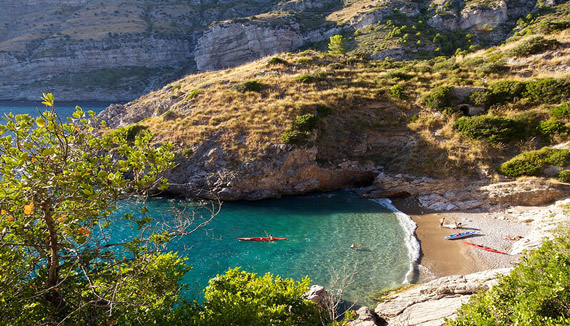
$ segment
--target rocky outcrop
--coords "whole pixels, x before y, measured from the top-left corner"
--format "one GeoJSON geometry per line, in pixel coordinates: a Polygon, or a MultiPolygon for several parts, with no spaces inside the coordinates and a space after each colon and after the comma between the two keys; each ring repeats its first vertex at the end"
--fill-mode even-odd
{"type": "Polygon", "coordinates": [[[356,311],[357,316],[356,320],[349,322],[348,325],[353,326],[375,326],[384,325],[384,323],[372,310],[371,312],[369,308],[365,306],[360,308],[356,311]]]}
{"type": "Polygon", "coordinates": [[[434,280],[428,283],[415,285],[406,290],[389,295],[380,302],[375,309],[376,314],[385,319],[389,325],[421,325],[425,326],[442,325],[445,318],[454,318],[457,310],[463,303],[467,302],[471,295],[482,289],[487,289],[496,283],[497,276],[510,273],[511,268],[486,271],[463,276],[459,275],[449,276],[434,280]]]}
{"type": "Polygon", "coordinates": [[[507,5],[506,1],[498,1],[488,6],[476,5],[466,6],[461,12],[459,27],[462,29],[469,29],[474,28],[478,30],[488,30],[493,29],[504,23],[508,19],[507,10],[507,5]]]}
{"type": "Polygon", "coordinates": [[[268,25],[245,24],[237,23],[229,23],[221,25],[215,26],[204,33],[198,40],[195,52],[195,59],[198,69],[202,71],[218,69],[230,67],[275,53],[290,51],[300,47],[303,43],[303,37],[297,24],[284,25],[280,27],[274,28],[268,25]]]}
{"type": "Polygon", "coordinates": [[[434,211],[442,211],[480,209],[499,209],[509,205],[525,205],[530,206],[547,204],[565,196],[570,192],[570,185],[538,178],[527,178],[516,181],[502,182],[488,185],[483,181],[475,182],[453,179],[439,180],[426,177],[419,177],[400,174],[393,176],[381,172],[376,178],[373,186],[359,190],[362,196],[370,198],[392,198],[406,196],[416,196],[421,206],[434,211]]]}

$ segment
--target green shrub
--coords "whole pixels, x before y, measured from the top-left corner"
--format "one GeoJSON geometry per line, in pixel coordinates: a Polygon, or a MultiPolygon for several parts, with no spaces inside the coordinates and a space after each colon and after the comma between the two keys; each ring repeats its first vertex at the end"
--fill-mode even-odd
{"type": "Polygon", "coordinates": [[[498,283],[488,290],[479,292],[458,310],[456,320],[447,320],[446,325],[457,326],[494,325],[544,325],[548,326],[561,325],[570,325],[570,288],[570,233],[566,228],[559,236],[552,240],[546,240],[541,247],[530,252],[510,274],[501,278],[498,283]]]}
{"type": "Polygon", "coordinates": [[[563,133],[567,131],[566,125],[560,121],[554,120],[541,121],[538,127],[538,131],[540,135],[547,139],[549,139],[553,136],[557,134],[563,133]]]}
{"type": "Polygon", "coordinates": [[[177,115],[176,112],[175,112],[171,110],[167,110],[163,115],[163,120],[166,121],[172,120],[176,119],[177,115]]]}
{"type": "Polygon", "coordinates": [[[323,71],[317,71],[311,74],[303,74],[299,76],[296,77],[295,80],[302,83],[316,83],[316,82],[325,80],[327,76],[327,73],[323,71]]]}
{"type": "Polygon", "coordinates": [[[556,49],[560,44],[557,40],[551,39],[553,40],[546,39],[541,36],[536,36],[523,41],[515,47],[510,50],[509,54],[514,55],[512,56],[522,57],[538,53],[543,51],[552,49],[556,49]]]}
{"type": "Polygon", "coordinates": [[[557,21],[542,20],[538,25],[538,31],[541,33],[548,34],[557,33],[566,29],[570,28],[570,20],[555,20],[557,21]]]}
{"type": "Polygon", "coordinates": [[[269,59],[267,63],[269,65],[289,65],[289,63],[285,60],[281,58],[277,57],[272,57],[274,58],[269,59]]]}
{"type": "Polygon", "coordinates": [[[564,166],[570,164],[570,151],[545,147],[539,150],[525,152],[520,154],[508,161],[504,163],[499,167],[498,172],[506,176],[513,178],[524,176],[528,176],[539,175],[544,168],[549,165],[564,166]]]}
{"type": "Polygon", "coordinates": [[[443,111],[447,107],[451,106],[451,103],[453,99],[453,86],[440,86],[431,90],[423,99],[423,103],[430,108],[436,110],[443,111]]]}
{"type": "Polygon", "coordinates": [[[227,271],[224,275],[218,275],[210,280],[205,290],[205,300],[198,325],[250,325],[254,326],[277,325],[289,326],[300,325],[312,326],[320,324],[321,317],[317,304],[302,297],[307,290],[311,280],[307,277],[298,283],[292,279],[283,279],[278,276],[274,276],[268,273],[263,276],[258,276],[254,273],[240,271],[238,267],[227,271]]]}
{"type": "Polygon", "coordinates": [[[526,84],[524,96],[532,100],[542,103],[559,103],[568,98],[570,91],[570,79],[560,79],[546,78],[527,82],[526,84]]]}
{"type": "Polygon", "coordinates": [[[202,90],[200,89],[193,89],[185,98],[185,100],[189,100],[189,99],[193,98],[202,93],[202,90]]]}
{"type": "Polygon", "coordinates": [[[521,135],[517,129],[517,124],[514,120],[502,117],[486,116],[478,116],[474,117],[462,117],[457,120],[455,124],[456,129],[462,134],[471,139],[481,140],[485,140],[491,143],[508,142],[520,139],[521,135]]]}
{"type": "Polygon", "coordinates": [[[559,181],[567,183],[570,182],[570,170],[562,170],[564,171],[560,171],[557,175],[557,178],[559,181]]]}
{"type": "Polygon", "coordinates": [[[310,131],[316,128],[318,123],[318,116],[317,116],[313,114],[305,114],[303,115],[297,116],[293,121],[293,128],[300,131],[310,131]]]}
{"type": "Polygon", "coordinates": [[[552,108],[550,112],[553,117],[560,119],[569,119],[570,117],[570,102],[568,102],[552,108]]]}
{"type": "Polygon", "coordinates": [[[491,91],[492,97],[492,104],[498,104],[505,103],[514,101],[516,99],[522,98],[525,90],[526,84],[523,82],[508,80],[504,80],[502,81],[494,82],[489,85],[491,91]]]}
{"type": "Polygon", "coordinates": [[[190,148],[186,148],[188,149],[184,149],[182,152],[182,156],[183,155],[187,157],[191,156],[193,154],[193,150],[190,148]]]}
{"type": "Polygon", "coordinates": [[[494,73],[495,74],[501,74],[508,71],[509,67],[504,60],[497,60],[499,61],[491,62],[487,62],[479,66],[476,70],[477,73],[488,74],[494,73]]]}
{"type": "Polygon", "coordinates": [[[471,93],[468,99],[469,103],[474,104],[472,105],[487,107],[491,104],[492,98],[491,94],[489,91],[485,90],[476,90],[472,93],[471,93]]]}
{"type": "Polygon", "coordinates": [[[400,85],[396,84],[390,88],[390,95],[393,97],[400,99],[404,98],[403,89],[404,88],[400,85]]]}
{"type": "Polygon", "coordinates": [[[260,92],[268,86],[266,85],[254,80],[255,81],[247,81],[232,87],[235,90],[244,93],[249,91],[254,92],[260,92]]]}
{"type": "Polygon", "coordinates": [[[136,125],[134,125],[127,127],[127,133],[126,140],[129,141],[134,141],[137,135],[142,131],[147,129],[147,127],[142,125],[134,124],[136,125]]]}
{"type": "Polygon", "coordinates": [[[394,71],[386,74],[387,79],[388,78],[402,80],[409,80],[413,78],[415,76],[402,71],[394,71]]]}
{"type": "Polygon", "coordinates": [[[307,141],[309,137],[309,132],[307,132],[296,130],[290,130],[286,132],[281,136],[281,140],[286,144],[300,145],[304,145],[307,141]]]}

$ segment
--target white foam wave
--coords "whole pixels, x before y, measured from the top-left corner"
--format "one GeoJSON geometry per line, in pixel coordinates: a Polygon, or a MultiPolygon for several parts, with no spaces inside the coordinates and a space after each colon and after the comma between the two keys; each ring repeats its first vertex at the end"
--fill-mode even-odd
{"type": "Polygon", "coordinates": [[[394,212],[397,217],[399,222],[403,229],[405,233],[405,243],[408,250],[408,255],[410,259],[410,266],[409,270],[406,275],[403,283],[410,283],[411,279],[413,275],[414,269],[420,257],[420,245],[417,239],[414,234],[417,227],[417,224],[407,215],[400,211],[393,205],[391,200],[386,198],[381,198],[379,199],[373,199],[371,200],[394,212]]]}

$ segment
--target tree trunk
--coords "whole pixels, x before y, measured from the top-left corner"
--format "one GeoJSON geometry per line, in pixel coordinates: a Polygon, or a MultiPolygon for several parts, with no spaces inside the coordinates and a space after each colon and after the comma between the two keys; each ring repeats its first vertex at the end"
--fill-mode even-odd
{"type": "Polygon", "coordinates": [[[58,238],[56,227],[50,210],[49,205],[45,204],[42,208],[44,215],[44,217],[49,235],[49,244],[48,244],[50,253],[48,256],[48,276],[46,284],[46,289],[48,289],[48,293],[46,295],[46,299],[51,302],[53,306],[57,311],[64,307],[64,301],[63,296],[60,290],[57,286],[59,281],[58,270],[60,262],[58,238]]]}

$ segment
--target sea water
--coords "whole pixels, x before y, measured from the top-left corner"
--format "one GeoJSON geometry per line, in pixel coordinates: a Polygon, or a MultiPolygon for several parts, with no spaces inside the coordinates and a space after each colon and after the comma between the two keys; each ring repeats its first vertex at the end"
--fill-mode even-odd
{"type": "MultiPolygon", "coordinates": [[[[417,242],[413,236],[413,229],[402,225],[403,217],[377,202],[360,198],[350,191],[339,191],[330,193],[296,196],[252,202],[224,202],[221,211],[205,228],[176,241],[168,248],[189,258],[188,263],[194,266],[183,281],[191,287],[186,296],[200,300],[202,291],[210,279],[234,267],[261,275],[268,273],[298,280],[308,275],[313,283],[329,287],[333,271],[343,277],[354,273],[352,282],[345,290],[344,298],[350,302],[369,303],[366,297],[373,292],[405,283],[411,279],[412,261],[417,260],[417,242]],[[239,237],[259,237],[268,234],[288,240],[268,242],[238,241],[239,237]],[[357,249],[350,248],[352,243],[363,246],[357,249]]],[[[195,206],[190,201],[153,199],[146,202],[155,220],[166,223],[175,221],[176,209],[189,211],[195,206]]],[[[133,231],[126,225],[115,229],[114,237],[121,239],[133,231]]],[[[118,209],[117,214],[134,213],[132,204],[118,209]]]]}
{"type": "MultiPolygon", "coordinates": [[[[374,291],[408,282],[412,279],[412,272],[419,255],[419,245],[414,236],[415,225],[408,216],[396,211],[388,200],[374,200],[363,199],[348,191],[340,191],[331,193],[296,196],[252,202],[224,202],[221,211],[205,228],[172,243],[169,249],[177,252],[186,257],[193,267],[183,281],[191,287],[185,294],[186,298],[201,300],[203,290],[207,285],[209,279],[234,267],[261,275],[268,273],[298,280],[308,275],[313,283],[329,287],[335,273],[342,277],[353,274],[353,279],[345,290],[344,298],[350,302],[367,303],[366,297],[374,291]],[[287,237],[287,241],[261,242],[238,241],[239,237],[264,237],[266,233],[278,237],[287,237]],[[363,246],[357,249],[349,248],[352,243],[363,246]]],[[[154,216],[157,221],[172,222],[178,210],[186,208],[188,212],[196,207],[191,201],[168,199],[152,199],[148,201],[149,215],[154,216]]],[[[7,113],[37,115],[44,105],[39,102],[0,102],[0,115],[7,113]]],[[[108,103],[81,102],[77,103],[56,103],[56,110],[61,117],[71,116],[77,104],[85,110],[101,111],[108,103]]],[[[127,239],[134,235],[133,228],[124,223],[114,223],[112,232],[115,239],[127,239]]],[[[126,201],[116,212],[117,216],[138,211],[134,202],[126,201]]]]}

